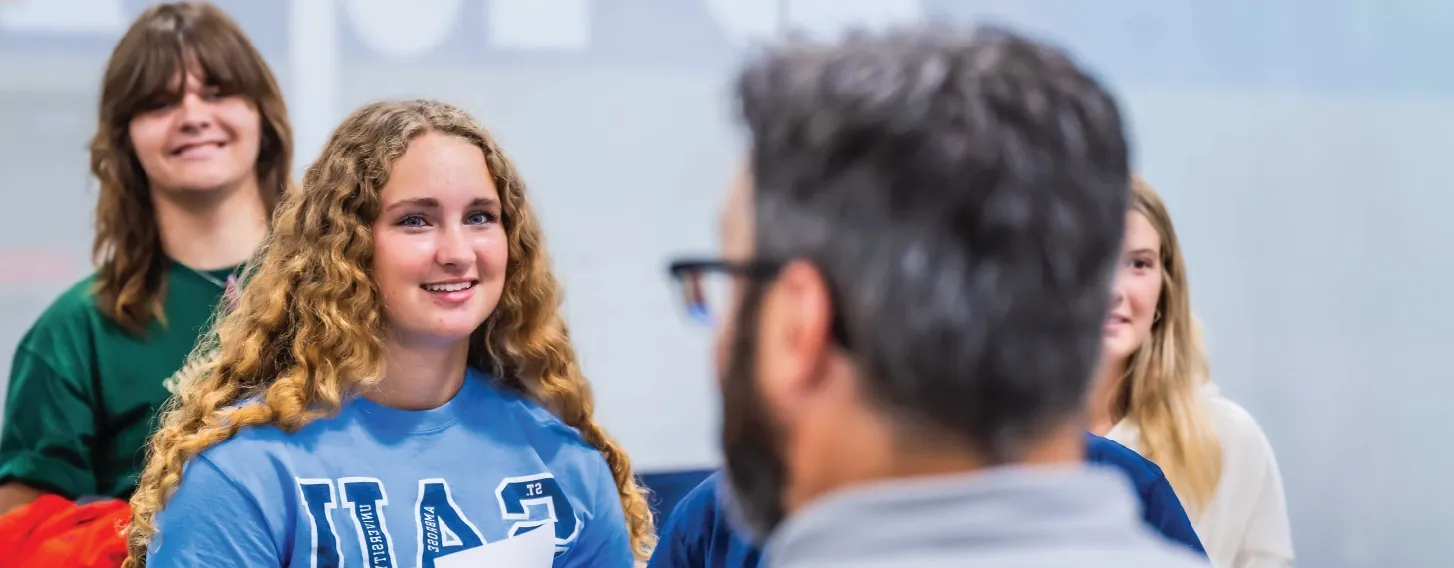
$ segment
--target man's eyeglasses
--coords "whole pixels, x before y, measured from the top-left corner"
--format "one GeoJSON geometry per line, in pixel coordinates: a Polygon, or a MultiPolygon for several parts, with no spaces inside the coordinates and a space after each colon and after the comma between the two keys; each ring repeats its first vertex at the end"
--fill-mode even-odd
{"type": "MultiPolygon", "coordinates": [[[[668,270],[670,275],[677,283],[681,300],[689,318],[702,325],[713,325],[725,318],[733,305],[733,278],[744,278],[761,281],[771,280],[782,270],[784,262],[760,259],[737,261],[721,259],[680,259],[670,263],[668,270]]],[[[849,345],[846,327],[837,311],[839,304],[835,294],[833,303],[835,310],[831,330],[833,338],[844,349],[849,345]]]]}
{"type": "Polygon", "coordinates": [[[720,259],[681,259],[670,263],[668,272],[678,285],[680,297],[688,317],[702,325],[712,325],[721,320],[732,306],[733,276],[759,280],[772,279],[782,267],[782,263],[760,260],[733,261],[720,259]]]}

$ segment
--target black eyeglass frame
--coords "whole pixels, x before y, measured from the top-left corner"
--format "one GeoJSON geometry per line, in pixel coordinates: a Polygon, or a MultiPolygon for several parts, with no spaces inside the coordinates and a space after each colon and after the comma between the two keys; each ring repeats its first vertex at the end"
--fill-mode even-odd
{"type": "MultiPolygon", "coordinates": [[[[763,259],[732,260],[717,258],[682,258],[670,262],[668,266],[668,274],[680,283],[686,279],[689,274],[712,272],[726,274],[764,282],[774,279],[786,264],[782,261],[763,259]]],[[[849,345],[847,329],[839,309],[838,294],[829,281],[830,302],[834,311],[830,328],[831,337],[842,348],[847,349],[849,345]]]]}

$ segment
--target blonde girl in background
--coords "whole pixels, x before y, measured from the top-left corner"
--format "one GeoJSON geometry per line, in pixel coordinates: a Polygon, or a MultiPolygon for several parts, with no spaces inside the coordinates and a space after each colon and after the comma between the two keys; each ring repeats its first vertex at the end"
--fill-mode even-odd
{"type": "Polygon", "coordinates": [[[1105,336],[1103,370],[1091,398],[1091,430],[1138,451],[1161,467],[1183,503],[1212,562],[1219,568],[1278,568],[1291,567],[1294,559],[1282,480],[1272,447],[1255,419],[1243,407],[1222,396],[1209,379],[1207,356],[1191,311],[1186,267],[1169,213],[1157,193],[1144,180],[1133,178],[1122,262],[1117,274],[1105,336]]]}

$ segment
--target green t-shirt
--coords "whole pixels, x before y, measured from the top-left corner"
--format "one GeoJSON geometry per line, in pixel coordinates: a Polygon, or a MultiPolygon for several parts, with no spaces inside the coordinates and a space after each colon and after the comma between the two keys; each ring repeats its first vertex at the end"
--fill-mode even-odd
{"type": "Polygon", "coordinates": [[[155,413],[171,394],[162,385],[184,362],[211,318],[231,270],[197,272],[174,262],[167,275],[164,309],[166,325],[154,320],[142,336],[132,335],[101,313],[94,300],[94,275],[73,286],[48,307],[21,340],[14,355],[0,435],[0,483],[16,481],[70,498],[96,494],[126,499],[133,491],[144,457],[144,446],[154,426],[155,413]]]}

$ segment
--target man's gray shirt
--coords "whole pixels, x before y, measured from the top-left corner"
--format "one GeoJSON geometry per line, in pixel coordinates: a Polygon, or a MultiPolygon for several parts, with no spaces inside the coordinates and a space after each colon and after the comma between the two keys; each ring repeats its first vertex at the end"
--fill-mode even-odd
{"type": "Polygon", "coordinates": [[[1130,482],[1117,471],[1093,465],[1055,467],[1001,467],[968,474],[877,482],[839,491],[814,502],[790,517],[768,540],[764,565],[773,568],[933,568],[944,567],[1207,568],[1207,560],[1180,546],[1168,542],[1144,527],[1130,482]]]}

